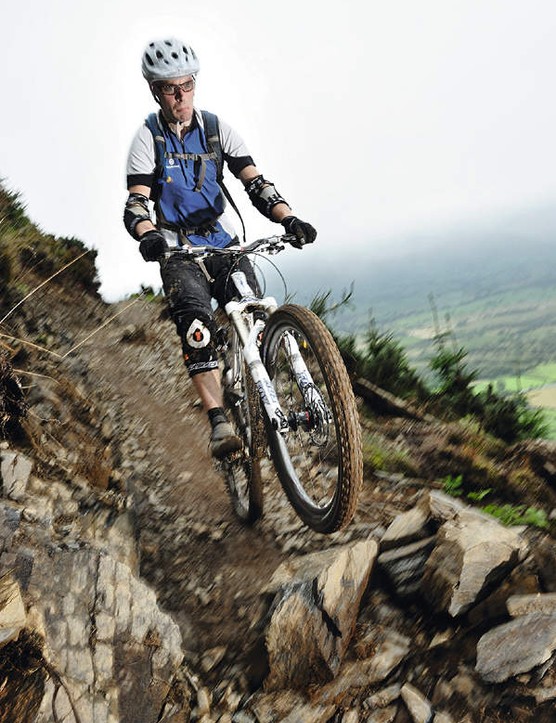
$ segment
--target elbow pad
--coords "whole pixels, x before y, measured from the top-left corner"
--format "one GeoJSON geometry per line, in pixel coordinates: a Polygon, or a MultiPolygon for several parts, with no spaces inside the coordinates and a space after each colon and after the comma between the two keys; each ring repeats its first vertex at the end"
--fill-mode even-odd
{"type": "Polygon", "coordinates": [[[246,184],[245,189],[251,201],[257,210],[270,220],[274,220],[271,213],[273,207],[281,203],[288,205],[284,198],[278,192],[272,182],[265,180],[263,176],[259,175],[252,179],[246,184]]]}
{"type": "Polygon", "coordinates": [[[136,229],[137,225],[142,221],[151,221],[149,209],[149,199],[144,195],[137,193],[130,193],[126,203],[123,218],[125,227],[132,237],[139,241],[136,229]]]}

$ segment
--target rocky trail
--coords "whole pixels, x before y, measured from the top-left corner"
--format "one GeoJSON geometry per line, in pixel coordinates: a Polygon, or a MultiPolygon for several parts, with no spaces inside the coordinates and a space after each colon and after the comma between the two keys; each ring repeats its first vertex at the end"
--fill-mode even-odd
{"type": "Polygon", "coordinates": [[[66,351],[95,330],[89,341],[56,365],[37,352],[15,355],[12,364],[34,374],[26,392],[29,408],[26,438],[1,442],[0,551],[0,723],[154,723],[192,721],[231,723],[293,723],[553,721],[556,696],[556,552],[548,531],[505,526],[461,500],[442,494],[442,479],[462,469],[480,490],[485,478],[529,504],[541,498],[553,518],[556,505],[556,449],[542,442],[501,450],[494,442],[480,448],[466,429],[414,414],[395,399],[387,415],[364,417],[366,445],[377,438],[405,463],[404,471],[389,472],[379,459],[367,470],[356,517],[346,530],[325,537],[309,530],[297,519],[279,486],[269,460],[265,462],[265,516],[252,529],[234,518],[222,479],[208,452],[208,427],[181,362],[178,337],[156,302],[74,308],[62,294],[44,313],[36,307],[31,319],[45,341],[66,351]]]}
{"type": "Polygon", "coordinates": [[[129,472],[129,488],[133,494],[140,548],[142,573],[154,586],[163,605],[180,620],[194,650],[217,646],[228,646],[230,660],[238,658],[244,645],[243,635],[256,602],[261,581],[292,553],[307,553],[364,537],[411,504],[415,487],[385,497],[363,494],[357,518],[347,531],[326,537],[312,532],[295,516],[274,474],[270,460],[265,463],[265,515],[253,529],[240,523],[233,513],[222,478],[208,451],[209,427],[181,362],[179,342],[171,322],[159,318],[160,307],[141,302],[98,335],[88,352],[88,384],[92,384],[112,416],[121,439],[122,467],[129,472]]]}

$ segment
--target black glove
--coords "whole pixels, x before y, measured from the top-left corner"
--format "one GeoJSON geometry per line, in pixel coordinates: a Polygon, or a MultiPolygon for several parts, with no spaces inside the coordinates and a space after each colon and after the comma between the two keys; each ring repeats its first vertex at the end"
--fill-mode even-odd
{"type": "Polygon", "coordinates": [[[297,237],[297,241],[289,242],[296,248],[301,249],[305,244],[314,242],[317,235],[317,232],[313,226],[306,222],[305,222],[294,216],[286,216],[281,222],[285,229],[287,234],[295,235],[297,237]]]}
{"type": "Polygon", "coordinates": [[[140,239],[139,250],[145,261],[157,261],[166,250],[166,243],[163,235],[157,230],[151,230],[142,235],[140,239]]]}

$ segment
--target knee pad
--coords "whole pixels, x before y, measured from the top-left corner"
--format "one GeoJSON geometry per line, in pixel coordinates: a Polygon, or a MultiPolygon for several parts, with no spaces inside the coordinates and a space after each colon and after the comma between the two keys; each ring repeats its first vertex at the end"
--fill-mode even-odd
{"type": "Polygon", "coordinates": [[[205,312],[193,311],[176,315],[175,321],[181,340],[185,364],[191,376],[218,368],[218,359],[216,349],[216,325],[214,319],[205,312]]]}

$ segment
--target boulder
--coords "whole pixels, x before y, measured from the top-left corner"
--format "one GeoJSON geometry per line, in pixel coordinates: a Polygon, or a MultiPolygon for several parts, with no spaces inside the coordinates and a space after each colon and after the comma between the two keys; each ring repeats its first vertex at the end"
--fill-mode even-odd
{"type": "Polygon", "coordinates": [[[507,607],[509,614],[513,617],[533,613],[539,613],[547,615],[556,615],[556,593],[539,593],[532,595],[513,595],[508,598],[507,603],[507,607]]]}
{"type": "Polygon", "coordinates": [[[421,588],[425,597],[436,610],[448,612],[452,617],[465,613],[514,567],[525,554],[526,544],[520,534],[520,528],[507,528],[487,516],[465,510],[443,524],[438,533],[436,545],[426,563],[421,588]]]}
{"type": "Polygon", "coordinates": [[[476,670],[487,683],[500,683],[511,677],[527,672],[549,660],[556,649],[556,614],[546,615],[538,613],[531,613],[519,617],[488,632],[480,638],[477,647],[476,670]]]}
{"type": "Polygon", "coordinates": [[[301,688],[313,683],[320,683],[332,679],[337,673],[352,636],[361,600],[377,555],[377,543],[370,540],[328,551],[321,556],[317,553],[295,563],[287,563],[278,569],[266,590],[279,586],[266,636],[270,672],[265,682],[265,690],[270,691],[285,688],[301,688]]]}
{"type": "MultiPolygon", "coordinates": [[[[383,681],[396,669],[409,653],[411,646],[411,641],[391,628],[384,628],[380,626],[373,626],[372,633],[366,636],[367,647],[356,646],[356,651],[359,655],[364,653],[368,656],[364,660],[344,662],[336,679],[320,687],[314,697],[319,703],[324,704],[339,700],[344,696],[355,694],[358,690],[367,688],[383,681]]],[[[385,706],[399,695],[399,688],[391,696],[385,701],[385,706]]],[[[375,705],[380,706],[380,702],[376,700],[375,705]]]]}
{"type": "Polygon", "coordinates": [[[386,530],[380,541],[380,548],[381,552],[406,545],[422,539],[431,535],[433,531],[429,523],[431,515],[426,497],[421,503],[407,511],[402,513],[395,518],[386,530]]]}
{"type": "Polygon", "coordinates": [[[420,591],[421,582],[426,563],[434,547],[436,540],[434,536],[397,548],[389,550],[381,554],[378,558],[378,564],[385,573],[396,592],[400,597],[411,597],[420,591]]]}
{"type": "Polygon", "coordinates": [[[26,584],[28,598],[33,601],[33,627],[44,637],[44,662],[63,682],[63,690],[57,691],[57,687],[51,678],[45,686],[36,723],[45,723],[51,719],[52,711],[61,719],[73,706],[82,721],[106,720],[119,709],[121,721],[147,721],[155,719],[167,699],[171,700],[174,691],[183,691],[182,713],[188,710],[187,703],[190,693],[187,681],[180,682],[182,655],[180,631],[172,619],[158,608],[156,598],[152,590],[132,574],[127,566],[94,549],[58,550],[51,548],[49,556],[35,550],[26,584]]]}
{"type": "Polygon", "coordinates": [[[2,485],[3,495],[11,499],[18,501],[23,499],[32,468],[33,464],[31,460],[21,453],[6,450],[0,452],[0,478],[2,485]]]}

